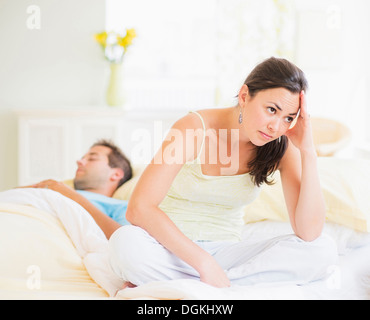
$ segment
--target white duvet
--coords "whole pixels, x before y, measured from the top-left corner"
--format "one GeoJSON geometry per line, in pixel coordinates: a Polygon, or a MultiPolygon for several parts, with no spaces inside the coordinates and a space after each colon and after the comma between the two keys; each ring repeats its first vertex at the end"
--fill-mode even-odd
{"type": "MultiPolygon", "coordinates": [[[[35,208],[60,220],[65,230],[92,279],[111,296],[122,299],[213,299],[217,300],[238,299],[368,299],[366,286],[370,268],[370,238],[369,234],[360,233],[334,224],[328,224],[325,231],[331,235],[336,241],[341,255],[338,264],[328,269],[328,277],[324,280],[304,286],[277,284],[268,284],[253,286],[233,286],[229,288],[217,289],[200,282],[192,280],[180,280],[155,282],[135,288],[120,290],[122,282],[112,271],[109,265],[107,251],[108,241],[99,227],[87,212],[78,204],[54,191],[45,189],[15,189],[0,193],[0,215],[16,210],[25,210],[29,207],[35,208]]],[[[289,224],[280,222],[261,222],[245,225],[243,237],[253,237],[257,240],[291,232],[289,224]]],[[[5,261],[1,263],[12,263],[12,261],[5,261]]],[[[6,291],[7,288],[0,288],[6,291]]]]}
{"type": "Polygon", "coordinates": [[[108,241],[102,231],[85,209],[73,201],[54,191],[46,189],[28,189],[14,189],[0,193],[0,203],[2,210],[6,209],[7,204],[14,204],[30,206],[49,213],[59,219],[63,225],[67,233],[71,239],[89,274],[99,285],[111,295],[114,295],[118,289],[122,286],[122,282],[112,271],[109,265],[107,251],[108,241]]]}

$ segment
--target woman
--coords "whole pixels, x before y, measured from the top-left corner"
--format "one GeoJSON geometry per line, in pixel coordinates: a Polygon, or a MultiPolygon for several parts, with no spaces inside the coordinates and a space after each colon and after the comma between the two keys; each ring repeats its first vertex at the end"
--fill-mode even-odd
{"type": "Polygon", "coordinates": [[[316,159],[305,95],[307,83],[303,72],[285,59],[270,58],[257,66],[247,78],[238,95],[238,105],[230,108],[206,110],[190,113],[175,123],[158,153],[142,174],[129,202],[126,218],[133,225],[119,228],[110,239],[111,264],[114,271],[131,285],[140,285],[150,281],[172,279],[198,279],[216,287],[228,287],[231,283],[242,284],[276,281],[292,281],[296,283],[305,283],[324,276],[328,266],[335,262],[336,252],[334,244],[328,237],[321,235],[325,219],[325,205],[319,182],[316,159]],[[260,184],[271,183],[270,175],[277,169],[280,173],[286,203],[294,235],[287,235],[259,243],[239,240],[243,220],[243,207],[257,197],[260,184]]]}

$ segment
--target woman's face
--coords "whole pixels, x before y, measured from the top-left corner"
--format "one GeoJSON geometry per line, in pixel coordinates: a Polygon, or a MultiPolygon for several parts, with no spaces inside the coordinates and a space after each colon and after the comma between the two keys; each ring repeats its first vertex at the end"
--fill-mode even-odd
{"type": "Polygon", "coordinates": [[[247,86],[243,86],[245,93],[244,98],[239,94],[239,104],[243,109],[243,126],[248,137],[253,144],[257,146],[262,146],[276,139],[285,134],[292,124],[298,113],[300,104],[299,94],[292,93],[284,88],[269,89],[258,92],[254,97],[250,97],[249,95],[247,86]]]}

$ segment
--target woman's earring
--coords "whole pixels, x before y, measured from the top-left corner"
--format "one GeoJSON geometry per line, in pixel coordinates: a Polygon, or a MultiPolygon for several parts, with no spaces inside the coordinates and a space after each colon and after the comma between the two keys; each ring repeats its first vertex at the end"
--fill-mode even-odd
{"type": "Polygon", "coordinates": [[[243,120],[242,109],[240,108],[239,120],[239,124],[242,124],[243,120]]]}
{"type": "Polygon", "coordinates": [[[278,139],[278,143],[281,143],[281,135],[278,139]]]}

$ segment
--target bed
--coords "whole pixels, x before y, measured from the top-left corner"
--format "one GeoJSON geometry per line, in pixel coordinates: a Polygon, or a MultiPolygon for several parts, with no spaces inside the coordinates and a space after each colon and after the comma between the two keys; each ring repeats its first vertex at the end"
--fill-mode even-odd
{"type": "MultiPolygon", "coordinates": [[[[370,161],[357,159],[319,158],[319,168],[321,181],[327,207],[327,222],[324,230],[337,242],[339,256],[337,264],[328,267],[326,279],[301,286],[279,283],[263,284],[251,286],[233,286],[229,288],[217,289],[200,282],[191,280],[179,280],[154,282],[135,288],[120,290],[122,283],[110,269],[108,261],[107,248],[108,242],[103,233],[90,216],[83,208],[71,200],[51,190],[45,189],[14,189],[0,192],[0,299],[188,299],[213,299],[217,300],[264,299],[370,299],[370,203],[366,185],[370,179],[370,161]]],[[[245,224],[242,237],[252,237],[257,240],[292,232],[289,223],[278,175],[276,175],[276,184],[271,187],[264,187],[258,200],[245,208],[245,224]]],[[[114,197],[124,199],[128,199],[140,175],[142,167],[138,166],[132,179],[117,190],[114,197]]]]}

